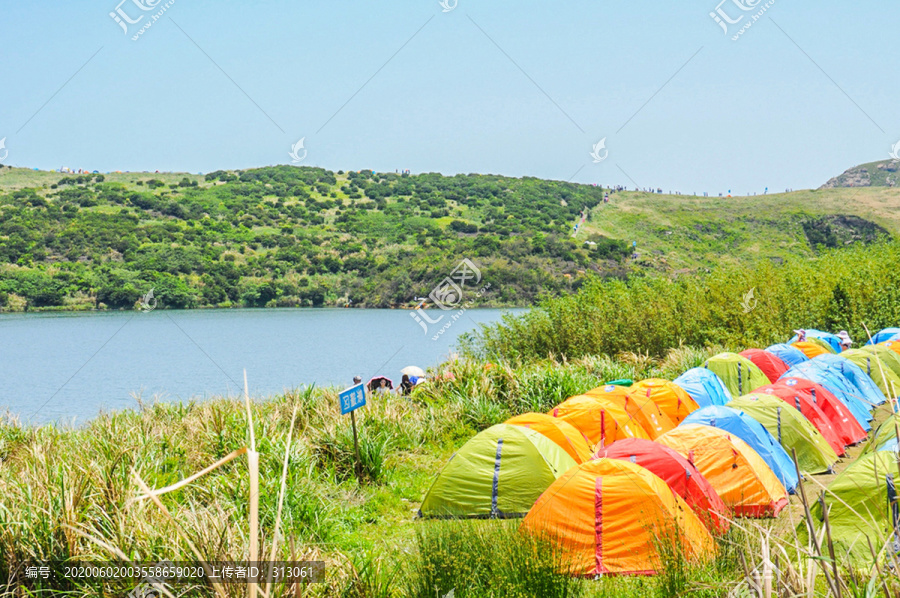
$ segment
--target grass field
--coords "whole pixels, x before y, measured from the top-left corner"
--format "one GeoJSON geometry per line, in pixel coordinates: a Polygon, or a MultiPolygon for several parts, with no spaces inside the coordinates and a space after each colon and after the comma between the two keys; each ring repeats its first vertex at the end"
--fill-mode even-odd
{"type": "MultiPolygon", "coordinates": [[[[772,572],[771,558],[780,565],[771,580],[780,596],[801,589],[804,596],[826,596],[828,591],[815,562],[801,556],[804,547],[794,534],[804,514],[796,498],[777,520],[739,520],[737,528],[719,541],[719,557],[703,564],[664,554],[665,574],[648,578],[573,579],[559,573],[552,548],[534,546],[515,532],[518,522],[422,522],[413,518],[419,503],[442,464],[474,433],[519,412],[546,410],[564,399],[615,378],[673,377],[721,348],[694,350],[681,348],[661,360],[626,354],[617,360],[593,357],[563,363],[547,361],[514,368],[469,362],[446,363],[438,373],[453,372],[454,377],[417,390],[410,399],[393,395],[375,399],[359,414],[362,469],[359,478],[354,470],[352,437],[347,418],[340,416],[334,389],[307,389],[253,402],[252,412],[259,463],[260,550],[268,555],[275,540],[275,521],[281,522],[276,558],[325,560],[328,583],[307,587],[302,596],[391,597],[441,597],[455,587],[455,597],[520,596],[750,596],[746,579],[772,572]],[[282,464],[287,459],[287,477],[282,488],[282,464]]],[[[249,474],[242,455],[182,488],[159,497],[170,516],[148,500],[138,500],[142,481],[152,488],[166,487],[249,445],[246,407],[240,397],[187,404],[140,404],[135,410],[101,415],[78,429],[22,427],[8,417],[0,426],[0,579],[13,596],[96,595],[97,587],[75,583],[47,585],[21,576],[26,563],[45,560],[114,560],[117,556],[137,561],[240,560],[248,551],[249,474]]],[[[831,478],[817,475],[806,484],[811,497],[831,478]]],[[[179,588],[187,596],[214,596],[211,587],[179,588]]],[[[849,570],[843,570],[846,596],[867,594],[852,593],[849,570]]],[[[113,584],[106,589],[115,595],[126,590],[113,584]]],[[[228,595],[243,595],[243,587],[230,589],[228,595]]],[[[276,588],[272,595],[284,595],[288,588],[276,588]]]]}
{"type": "Polygon", "coordinates": [[[705,268],[724,263],[752,262],[762,259],[779,260],[789,255],[812,256],[816,254],[804,231],[803,223],[815,218],[842,215],[854,215],[879,225],[894,235],[900,233],[900,188],[870,188],[807,190],[746,197],[702,197],[629,192],[613,194],[611,202],[594,208],[588,221],[579,236],[586,239],[593,233],[629,242],[636,241],[640,263],[662,271],[705,268]]]}

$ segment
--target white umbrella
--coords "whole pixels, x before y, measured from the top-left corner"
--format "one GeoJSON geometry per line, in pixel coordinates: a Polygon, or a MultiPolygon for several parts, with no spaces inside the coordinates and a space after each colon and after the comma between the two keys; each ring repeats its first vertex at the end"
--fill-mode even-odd
{"type": "Polygon", "coordinates": [[[407,366],[401,370],[401,373],[407,375],[411,377],[420,377],[420,378],[425,376],[425,372],[422,368],[415,366],[407,366]]]}

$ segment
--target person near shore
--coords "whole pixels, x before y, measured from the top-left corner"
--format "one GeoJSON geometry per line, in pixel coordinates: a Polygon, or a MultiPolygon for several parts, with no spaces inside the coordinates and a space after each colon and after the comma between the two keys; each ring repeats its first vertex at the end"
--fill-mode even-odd
{"type": "Polygon", "coordinates": [[[841,351],[845,351],[850,349],[853,343],[846,330],[842,330],[836,335],[840,340],[841,351]]]}
{"type": "Polygon", "coordinates": [[[410,377],[405,373],[402,378],[401,383],[399,389],[399,394],[404,395],[409,395],[413,387],[413,383],[410,381],[410,377]]]}

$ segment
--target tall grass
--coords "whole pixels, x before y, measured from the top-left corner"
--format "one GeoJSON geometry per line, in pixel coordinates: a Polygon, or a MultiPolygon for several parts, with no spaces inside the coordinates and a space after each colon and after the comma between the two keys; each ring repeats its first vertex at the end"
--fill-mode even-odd
{"type": "MultiPolygon", "coordinates": [[[[781,521],[745,523],[720,541],[718,559],[694,564],[662,550],[663,574],[654,578],[569,579],[550,549],[538,551],[514,530],[516,522],[414,522],[413,515],[443,462],[477,431],[524,411],[547,410],[560,401],[616,378],[674,377],[722,348],[694,349],[681,345],[661,357],[635,352],[612,357],[550,358],[519,363],[461,360],[445,363],[409,397],[390,395],[375,397],[357,414],[364,464],[360,478],[354,469],[352,436],[334,389],[304,388],[250,404],[259,461],[259,552],[283,560],[314,558],[327,561],[327,583],[302,589],[303,597],[439,597],[456,587],[454,596],[605,596],[609,597],[763,595],[769,578],[775,595],[829,596],[822,565],[824,558],[831,577],[836,564],[844,597],[898,590],[895,570],[883,563],[881,573],[859,572],[840,554],[816,553],[781,521]]],[[[242,454],[184,487],[158,497],[171,517],[146,500],[134,500],[143,492],[130,473],[134,471],[151,489],[171,486],[248,446],[247,407],[241,399],[219,399],[201,403],[145,403],[134,410],[103,414],[82,427],[26,426],[9,417],[0,419],[0,594],[95,596],[96,588],[74,583],[50,586],[23,577],[26,563],[48,560],[114,560],[116,553],[137,561],[196,560],[189,543],[207,560],[240,560],[250,548],[248,482],[242,454]]],[[[192,588],[187,595],[211,595],[208,588],[192,588]]]]}
{"type": "MultiPolygon", "coordinates": [[[[281,508],[276,559],[313,551],[329,562],[330,587],[339,588],[359,577],[355,587],[373,587],[372,571],[391,571],[385,564],[364,568],[360,555],[375,554],[391,563],[378,547],[390,543],[392,554],[415,545],[412,515],[443,461],[477,431],[525,411],[549,409],[558,402],[615,378],[669,375],[686,361],[700,361],[707,352],[681,349],[662,361],[634,355],[622,362],[598,356],[570,361],[547,360],[523,365],[456,360],[437,369],[430,384],[416,389],[410,398],[391,395],[373,398],[358,414],[363,471],[357,480],[348,418],[340,415],[335,389],[303,388],[250,405],[259,460],[259,552],[271,555],[281,508]]],[[[241,455],[184,487],[158,497],[171,517],[146,500],[136,501],[141,492],[132,471],[151,489],[171,486],[248,446],[247,407],[239,398],[177,404],[138,400],[136,409],[102,414],[82,427],[26,426],[7,416],[0,423],[0,587],[28,588],[40,595],[41,583],[23,578],[24,565],[38,561],[107,560],[119,553],[132,560],[195,560],[186,537],[207,560],[239,560],[250,550],[248,473],[241,455]]],[[[70,583],[52,590],[92,596],[91,589],[70,583]]]]}
{"type": "Polygon", "coordinates": [[[639,380],[653,377],[674,378],[686,370],[701,364],[710,356],[720,351],[721,347],[698,349],[682,346],[671,350],[661,359],[634,353],[622,353],[616,360],[605,356],[586,356],[570,360],[553,358],[516,363],[502,362],[495,363],[464,359],[447,364],[442,374],[423,387],[417,395],[421,400],[456,414],[478,431],[511,416],[527,412],[546,412],[570,397],[617,379],[639,380]]]}
{"type": "MultiPolygon", "coordinates": [[[[223,399],[191,404],[144,404],[137,410],[102,415],[81,428],[29,427],[7,417],[0,424],[0,587],[41,589],[41,582],[24,578],[25,565],[45,561],[128,559],[141,562],[165,559],[195,561],[200,553],[205,560],[243,560],[252,548],[254,535],[246,524],[253,519],[247,469],[240,455],[187,485],[158,497],[161,506],[137,498],[149,489],[170,486],[247,446],[247,407],[238,400],[223,399]]],[[[340,416],[336,393],[330,389],[306,389],[249,405],[259,461],[259,552],[286,561],[296,548],[323,547],[336,563],[343,563],[342,551],[373,544],[381,533],[358,535],[359,526],[397,510],[403,501],[419,497],[443,454],[433,444],[457,423],[436,415],[437,408],[392,395],[374,400],[359,415],[362,480],[355,480],[352,437],[346,417],[340,416]],[[397,478],[400,488],[390,488],[397,466],[412,453],[432,459],[422,471],[405,469],[397,478]],[[280,520],[279,543],[275,546],[276,526],[280,520]],[[426,455],[426,445],[439,454],[426,455]]],[[[93,591],[74,582],[52,588],[91,596],[93,591]]]]}
{"type": "Polygon", "coordinates": [[[430,598],[447,596],[451,591],[456,598],[491,596],[503,596],[513,598],[528,598],[536,596],[551,598],[567,598],[583,595],[583,587],[579,580],[567,574],[564,560],[551,544],[532,540],[517,533],[518,522],[500,521],[422,522],[417,531],[417,550],[408,567],[405,595],[411,598],[430,598]]]}
{"type": "Polygon", "coordinates": [[[626,281],[593,279],[573,295],[546,299],[538,308],[519,316],[508,315],[500,322],[467,337],[462,349],[473,357],[509,361],[604,354],[613,356],[631,351],[660,357],[679,345],[702,347],[719,344],[730,348],[763,347],[785,339],[795,327],[848,330],[853,338],[866,339],[863,322],[876,329],[900,322],[900,296],[895,291],[900,283],[900,241],[828,252],[815,259],[789,259],[779,266],[766,261],[755,265],[722,266],[708,274],[683,277],[635,277],[626,281]]]}

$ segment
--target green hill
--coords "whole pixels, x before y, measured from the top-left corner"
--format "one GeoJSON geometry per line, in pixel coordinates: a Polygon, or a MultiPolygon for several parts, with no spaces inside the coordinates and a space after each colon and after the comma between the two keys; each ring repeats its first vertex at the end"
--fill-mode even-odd
{"type": "Polygon", "coordinates": [[[630,245],[635,241],[638,256],[631,265],[663,272],[683,273],[720,264],[769,259],[778,263],[787,255],[815,256],[819,247],[833,248],[858,242],[871,242],[883,234],[895,235],[900,232],[900,189],[827,189],[742,197],[702,197],[629,192],[612,195],[612,202],[594,209],[584,231],[586,235],[596,234],[624,240],[630,245]]]}
{"type": "Polygon", "coordinates": [[[464,257],[478,265],[488,288],[478,305],[530,305],[542,294],[563,295],[579,288],[588,273],[619,277],[642,272],[676,274],[710,268],[725,261],[778,260],[789,254],[814,256],[818,248],[870,242],[882,234],[900,232],[900,191],[888,188],[822,190],[739,198],[705,198],[629,192],[612,193],[608,204],[600,187],[536,179],[480,175],[405,174],[331,171],[308,167],[279,166],[199,175],[163,173],[66,174],[0,167],[0,309],[58,309],[131,308],[152,287],[161,307],[239,306],[412,305],[447,277],[464,257]],[[589,216],[575,238],[571,234],[584,209],[589,216]]]}
{"type": "Polygon", "coordinates": [[[863,164],[849,169],[840,175],[829,180],[822,188],[883,187],[895,187],[900,181],[900,161],[894,160],[887,160],[863,164]]]}

